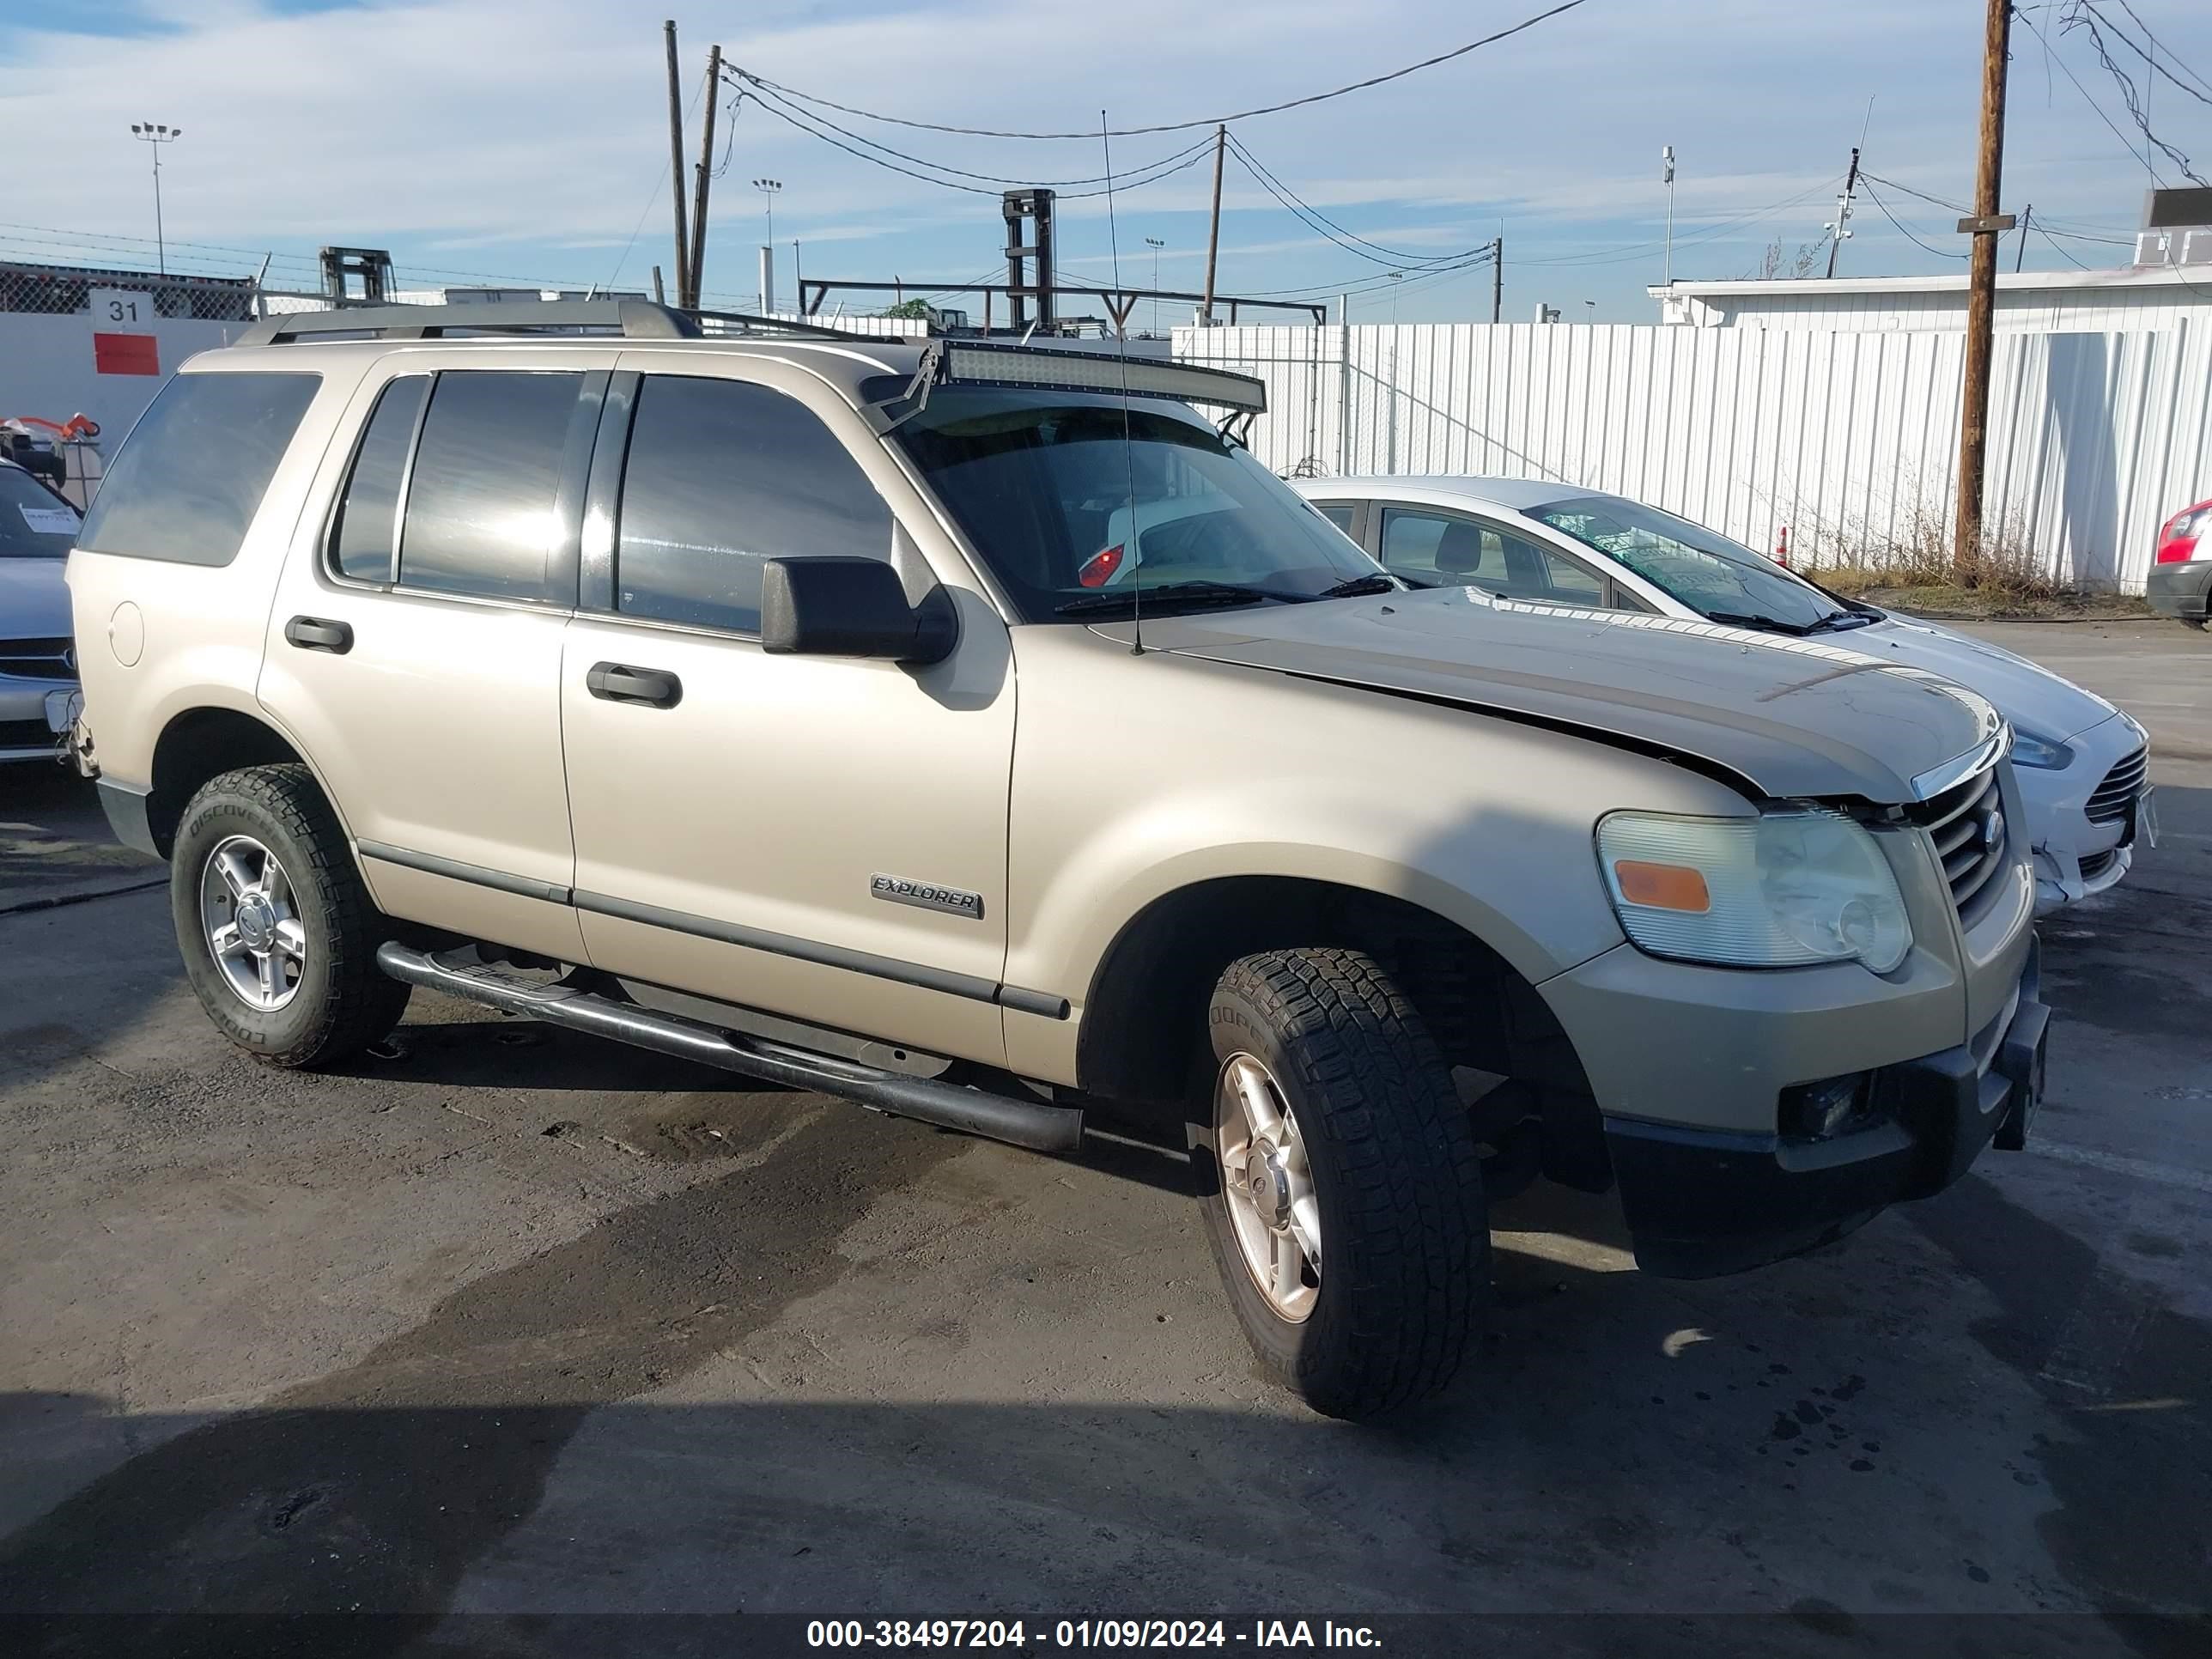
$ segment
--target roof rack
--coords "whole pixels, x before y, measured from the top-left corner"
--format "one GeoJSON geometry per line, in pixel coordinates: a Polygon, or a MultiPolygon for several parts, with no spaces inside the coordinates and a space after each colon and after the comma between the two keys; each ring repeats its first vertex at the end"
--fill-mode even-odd
{"type": "Polygon", "coordinates": [[[273,345],[330,335],[400,341],[495,334],[556,333],[612,335],[628,339],[666,340],[766,335],[799,335],[867,343],[872,337],[820,325],[738,313],[685,311],[642,299],[597,300],[353,307],[266,317],[242,332],[234,343],[242,346],[273,345]]]}

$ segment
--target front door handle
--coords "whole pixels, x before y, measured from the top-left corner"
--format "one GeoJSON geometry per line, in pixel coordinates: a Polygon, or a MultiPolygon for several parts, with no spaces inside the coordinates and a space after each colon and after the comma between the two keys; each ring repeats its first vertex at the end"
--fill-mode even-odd
{"type": "Polygon", "coordinates": [[[290,644],[300,648],[326,651],[337,654],[344,654],[350,650],[354,638],[351,626],[345,622],[298,616],[289,620],[285,626],[284,636],[290,644]]]}
{"type": "Polygon", "coordinates": [[[641,704],[659,708],[672,708],[681,700],[682,690],[679,678],[671,672],[629,666],[611,662],[595,664],[586,673],[586,686],[592,696],[610,701],[641,704]]]}

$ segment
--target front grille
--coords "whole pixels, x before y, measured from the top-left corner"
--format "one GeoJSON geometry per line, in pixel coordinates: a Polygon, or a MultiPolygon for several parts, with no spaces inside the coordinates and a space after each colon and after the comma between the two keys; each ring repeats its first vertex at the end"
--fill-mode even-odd
{"type": "Polygon", "coordinates": [[[0,676],[47,680],[75,681],[78,678],[71,641],[68,637],[0,640],[0,676]]]}
{"type": "Polygon", "coordinates": [[[2085,811],[2090,822],[2100,823],[2119,822],[2126,817],[2145,781],[2148,767],[2148,749],[2143,746],[2116,763],[2089,798],[2085,811]]]}
{"type": "Polygon", "coordinates": [[[2119,849],[2116,848],[2082,855],[2078,861],[2081,878],[2085,882],[2094,881],[2102,876],[2119,857],[2119,849]]]}
{"type": "Polygon", "coordinates": [[[23,749],[34,747],[58,748],[60,739],[42,720],[0,721],[0,750],[23,749]]]}
{"type": "Polygon", "coordinates": [[[1996,770],[1992,768],[1935,797],[1915,812],[1914,818],[1931,836],[1955,908],[1964,921],[1975,921],[1994,892],[1993,880],[2008,860],[2008,836],[1996,770]]]}

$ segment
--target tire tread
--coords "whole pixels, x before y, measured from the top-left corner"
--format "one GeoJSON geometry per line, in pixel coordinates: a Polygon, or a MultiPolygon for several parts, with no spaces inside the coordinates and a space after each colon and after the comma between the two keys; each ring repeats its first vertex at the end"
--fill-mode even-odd
{"type": "Polygon", "coordinates": [[[1319,1411],[1350,1418],[1383,1414],[1440,1392],[1455,1376],[1488,1299],[1488,1234],[1478,1150],[1448,1067],[1416,1009],[1375,959],[1355,950],[1299,948],[1242,957],[1224,972],[1219,991],[1239,996],[1273,1023],[1295,1066],[1300,1127],[1310,1149],[1317,1136],[1328,1141],[1337,1180],[1336,1212],[1350,1218],[1357,1247],[1325,1253],[1323,1279],[1346,1326],[1304,1346],[1294,1384],[1319,1411]]]}

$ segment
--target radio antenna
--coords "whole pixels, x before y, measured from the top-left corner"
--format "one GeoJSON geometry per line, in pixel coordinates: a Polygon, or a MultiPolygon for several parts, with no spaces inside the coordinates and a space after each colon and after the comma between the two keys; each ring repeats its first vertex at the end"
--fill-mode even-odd
{"type": "MultiPolygon", "coordinates": [[[[1131,588],[1133,633],[1132,655],[1144,654],[1141,634],[1141,556],[1134,478],[1125,321],[1117,319],[1115,328],[1120,368],[1126,487],[1129,517],[1127,540],[1130,550],[1128,567],[1131,588]]],[[[1109,247],[1112,261],[1112,276],[1117,299],[1121,297],[1118,256],[1118,234],[1115,213],[1114,181],[1107,112],[1101,108],[1101,134],[1109,223],[1109,247]]]]}

